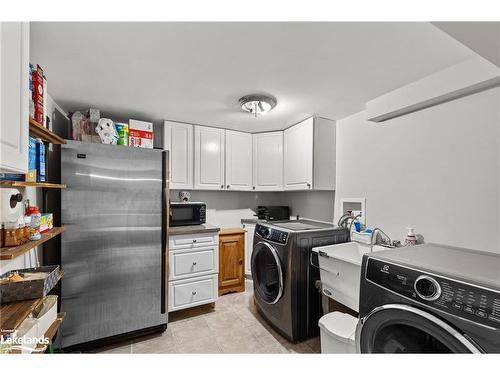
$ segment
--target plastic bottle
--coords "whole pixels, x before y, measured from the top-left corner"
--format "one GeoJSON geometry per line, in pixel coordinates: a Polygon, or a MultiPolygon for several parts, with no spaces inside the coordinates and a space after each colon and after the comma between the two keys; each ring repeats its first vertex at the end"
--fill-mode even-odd
{"type": "Polygon", "coordinates": [[[41,215],[37,206],[30,206],[25,214],[31,216],[31,227],[32,231],[30,236],[30,240],[35,241],[33,240],[38,240],[41,238],[40,229],[40,223],[41,215]]]}
{"type": "Polygon", "coordinates": [[[404,244],[406,246],[412,246],[417,244],[417,239],[413,228],[407,228],[408,230],[408,232],[405,237],[404,244]]]}

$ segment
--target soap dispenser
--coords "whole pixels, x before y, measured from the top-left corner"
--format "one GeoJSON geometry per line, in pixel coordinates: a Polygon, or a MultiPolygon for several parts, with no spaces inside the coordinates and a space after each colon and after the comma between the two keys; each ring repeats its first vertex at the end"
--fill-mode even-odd
{"type": "Polygon", "coordinates": [[[413,228],[408,228],[407,227],[408,231],[405,237],[404,244],[406,246],[412,246],[417,244],[417,239],[413,228]]]}

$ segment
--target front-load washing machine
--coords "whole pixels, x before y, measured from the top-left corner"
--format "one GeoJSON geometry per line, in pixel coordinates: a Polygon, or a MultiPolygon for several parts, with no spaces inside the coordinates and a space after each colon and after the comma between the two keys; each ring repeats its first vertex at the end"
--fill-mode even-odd
{"type": "Polygon", "coordinates": [[[364,353],[500,353],[500,255],[433,244],[415,246],[365,254],[362,262],[360,296],[360,318],[356,331],[356,344],[359,352],[364,353]]]}
{"type": "Polygon", "coordinates": [[[306,220],[294,220],[290,221],[259,223],[255,227],[254,242],[251,260],[251,267],[254,289],[254,299],[259,312],[273,328],[290,341],[300,341],[319,334],[318,321],[321,315],[321,295],[316,282],[320,280],[319,269],[311,265],[312,248],[349,241],[349,234],[345,228],[335,227],[331,224],[306,220]]]}

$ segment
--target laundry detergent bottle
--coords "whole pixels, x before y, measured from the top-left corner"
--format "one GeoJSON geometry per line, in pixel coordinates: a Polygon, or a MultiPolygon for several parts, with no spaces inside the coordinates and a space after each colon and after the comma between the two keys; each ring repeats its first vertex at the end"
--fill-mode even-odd
{"type": "Polygon", "coordinates": [[[417,244],[417,239],[413,228],[408,228],[407,227],[408,231],[405,237],[404,244],[406,246],[412,246],[417,244]]]}

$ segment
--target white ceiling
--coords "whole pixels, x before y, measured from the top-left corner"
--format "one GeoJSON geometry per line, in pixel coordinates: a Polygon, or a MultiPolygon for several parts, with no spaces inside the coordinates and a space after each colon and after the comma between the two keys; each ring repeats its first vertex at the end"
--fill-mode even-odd
{"type": "Polygon", "coordinates": [[[363,109],[365,103],[373,98],[473,56],[473,52],[430,23],[333,23],[31,23],[31,62],[38,63],[45,69],[50,94],[64,109],[71,110],[93,107],[115,116],[157,121],[167,119],[255,132],[282,129],[312,115],[338,119],[363,109]],[[278,99],[277,107],[265,116],[254,118],[240,109],[237,102],[241,96],[253,93],[270,93],[278,99]]]}

